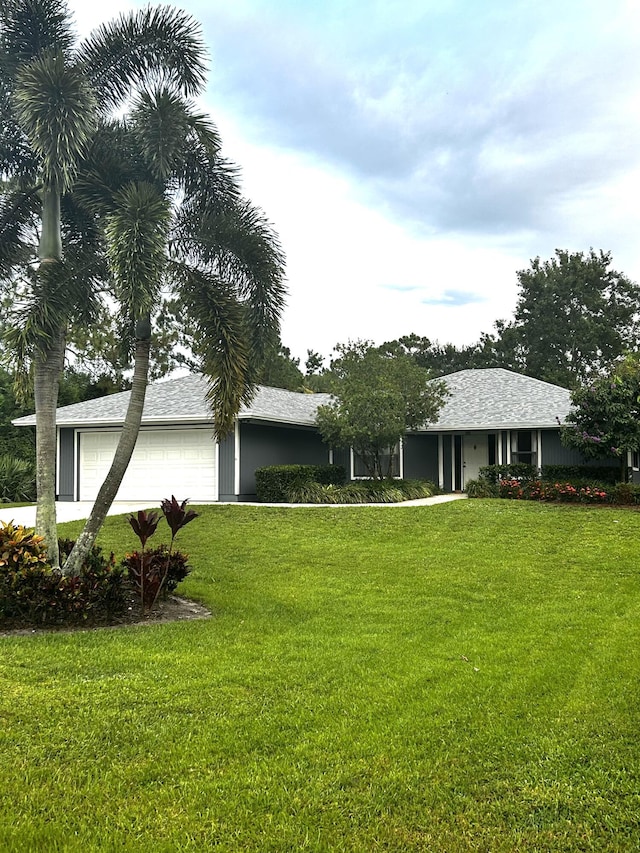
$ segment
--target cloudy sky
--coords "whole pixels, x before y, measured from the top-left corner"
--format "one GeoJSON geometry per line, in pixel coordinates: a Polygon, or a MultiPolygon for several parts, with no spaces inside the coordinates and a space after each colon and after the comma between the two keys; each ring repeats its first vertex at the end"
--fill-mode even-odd
{"type": "MultiPolygon", "coordinates": [[[[174,3],[200,22],[210,54],[210,77],[204,104],[221,132],[225,154],[242,166],[245,194],[264,209],[278,231],[287,256],[289,296],[282,331],[283,342],[303,361],[308,347],[328,355],[336,343],[359,338],[382,342],[414,331],[440,343],[471,344],[499,318],[510,318],[518,295],[516,274],[535,256],[552,257],[555,248],[586,251],[590,248],[612,250],[615,268],[640,281],[640,7],[635,0],[382,0],[185,0],[174,3]]],[[[85,0],[68,0],[81,32],[144,3],[110,0],[89,7],[85,0]]]]}

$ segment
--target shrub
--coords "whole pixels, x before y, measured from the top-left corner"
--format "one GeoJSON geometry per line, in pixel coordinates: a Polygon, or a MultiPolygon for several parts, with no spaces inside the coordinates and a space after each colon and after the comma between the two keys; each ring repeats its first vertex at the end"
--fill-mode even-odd
{"type": "Polygon", "coordinates": [[[584,481],[614,484],[618,478],[620,473],[620,465],[610,466],[568,465],[543,465],[541,469],[541,479],[547,481],[559,481],[569,482],[584,481]]]}
{"type": "Polygon", "coordinates": [[[614,488],[612,495],[613,502],[617,504],[628,505],[640,504],[640,484],[626,483],[617,483],[614,488]]]}
{"type": "Polygon", "coordinates": [[[436,487],[428,481],[402,480],[362,480],[341,486],[329,485],[324,485],[317,483],[309,483],[289,492],[289,502],[294,503],[360,504],[365,503],[392,503],[432,496],[437,493],[436,487]]]}
{"type": "MultiPolygon", "coordinates": [[[[41,537],[35,535],[33,530],[4,523],[0,528],[0,617],[4,622],[34,625],[53,625],[77,623],[89,620],[99,622],[123,611],[126,604],[126,590],[122,571],[115,567],[112,553],[108,559],[103,556],[100,548],[94,548],[78,576],[67,577],[50,568],[41,537]]],[[[70,551],[74,543],[68,539],[61,542],[63,553],[70,551]]]]}
{"type": "Polygon", "coordinates": [[[130,581],[140,595],[144,607],[151,608],[159,597],[166,598],[189,573],[192,569],[188,564],[188,555],[178,551],[170,551],[169,546],[163,544],[155,548],[144,551],[135,551],[126,555],[121,564],[122,569],[126,572],[130,581]]]}
{"type": "Polygon", "coordinates": [[[512,463],[510,464],[482,466],[479,470],[479,479],[491,483],[496,484],[501,480],[514,480],[523,481],[536,479],[537,474],[537,469],[529,463],[512,463]]]}
{"type": "Polygon", "coordinates": [[[291,502],[290,494],[312,483],[327,485],[342,485],[346,477],[344,466],[332,465],[281,465],[260,468],[255,471],[257,497],[260,502],[291,502]]]}
{"type": "Polygon", "coordinates": [[[35,469],[31,462],[8,455],[0,455],[0,502],[4,503],[25,501],[30,502],[35,500],[35,469]]]}
{"type": "Polygon", "coordinates": [[[466,493],[469,498],[495,498],[499,497],[499,488],[497,483],[490,482],[489,480],[477,479],[479,480],[472,480],[467,483],[465,489],[466,493]]]}

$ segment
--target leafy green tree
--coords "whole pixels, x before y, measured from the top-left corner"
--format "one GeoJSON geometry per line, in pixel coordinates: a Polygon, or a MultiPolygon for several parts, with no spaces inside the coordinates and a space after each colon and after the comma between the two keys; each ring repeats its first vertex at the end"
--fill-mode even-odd
{"type": "Polygon", "coordinates": [[[520,290],[513,323],[504,325],[499,336],[511,352],[511,364],[525,374],[565,387],[574,388],[591,376],[608,370],[625,352],[639,348],[640,288],[624,275],[611,269],[611,253],[591,249],[588,254],[556,250],[555,257],[543,263],[538,257],[532,261],[530,269],[517,272],[520,290]]]}
{"type": "Polygon", "coordinates": [[[630,355],[619,363],[608,375],[597,377],[588,384],[575,389],[572,394],[573,409],[567,418],[568,424],[562,428],[561,436],[565,444],[578,450],[587,458],[609,458],[614,455],[620,459],[621,479],[625,482],[628,478],[627,453],[640,450],[640,355],[630,355]]]}
{"type": "Polygon", "coordinates": [[[366,340],[337,347],[338,357],[331,364],[335,402],[318,408],[317,425],[324,441],[334,447],[352,447],[370,477],[380,479],[391,475],[392,451],[407,431],[417,429],[435,420],[444,400],[446,390],[443,383],[431,381],[427,372],[406,355],[384,355],[366,340]]]}
{"type": "Polygon", "coordinates": [[[259,383],[267,386],[295,391],[300,391],[303,387],[304,378],[299,368],[299,360],[293,357],[289,348],[283,345],[279,339],[268,348],[264,362],[258,378],[259,383]]]}

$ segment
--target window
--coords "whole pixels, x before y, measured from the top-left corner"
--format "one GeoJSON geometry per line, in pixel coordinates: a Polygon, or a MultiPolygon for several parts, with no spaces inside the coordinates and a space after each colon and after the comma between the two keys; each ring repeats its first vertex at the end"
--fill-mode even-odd
{"type": "MultiPolygon", "coordinates": [[[[393,448],[388,450],[380,455],[381,470],[383,476],[387,476],[391,465],[390,472],[392,477],[398,478],[402,477],[401,443],[393,448]]],[[[351,455],[352,479],[363,478],[369,478],[370,474],[360,457],[352,450],[351,455]]]]}
{"type": "Polygon", "coordinates": [[[536,432],[531,430],[519,430],[511,433],[511,459],[512,463],[526,463],[537,466],[537,439],[536,432]]]}
{"type": "Polygon", "coordinates": [[[631,451],[631,467],[636,470],[640,470],[640,451],[631,451]]]}

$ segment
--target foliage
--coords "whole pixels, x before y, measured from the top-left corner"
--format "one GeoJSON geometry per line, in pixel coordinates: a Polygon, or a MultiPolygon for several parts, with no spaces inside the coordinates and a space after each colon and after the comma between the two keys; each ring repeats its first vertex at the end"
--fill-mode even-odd
{"type": "Polygon", "coordinates": [[[393,480],[372,480],[351,482],[344,485],[322,484],[318,482],[310,482],[292,486],[288,492],[288,502],[300,504],[349,504],[394,503],[430,497],[438,492],[434,484],[426,481],[391,479],[393,480]]]}
{"type": "Polygon", "coordinates": [[[141,552],[136,551],[126,556],[123,566],[128,570],[129,576],[139,593],[142,611],[146,608],[152,609],[161,594],[164,598],[190,570],[187,564],[187,555],[174,551],[174,542],[178,532],[198,516],[195,511],[186,509],[187,501],[178,502],[173,494],[170,499],[164,499],[161,503],[161,510],[171,532],[171,538],[169,546],[162,545],[147,552],[145,546],[148,540],[156,531],[159,520],[158,514],[153,511],[139,510],[137,515],[132,514],[128,516],[129,524],[140,541],[142,548],[141,552]]]}
{"type": "Polygon", "coordinates": [[[0,455],[0,501],[5,503],[26,501],[30,502],[35,500],[35,471],[33,462],[6,455],[0,455]]]}
{"type": "Polygon", "coordinates": [[[560,429],[563,443],[580,451],[587,458],[598,458],[617,456],[620,460],[621,479],[626,480],[628,476],[627,463],[627,452],[640,449],[640,357],[634,354],[621,362],[607,375],[595,378],[590,383],[575,390],[572,394],[573,407],[567,418],[567,424],[560,429]]]}
{"type": "Polygon", "coordinates": [[[590,376],[606,370],[626,351],[638,345],[638,311],[640,304],[640,289],[625,276],[611,268],[611,253],[591,249],[588,254],[556,250],[554,258],[544,262],[537,258],[532,261],[530,269],[518,271],[520,291],[512,327],[515,359],[522,372],[563,387],[574,388],[590,376]]]}
{"type": "Polygon", "coordinates": [[[508,464],[482,466],[479,470],[479,479],[491,483],[495,484],[501,479],[531,480],[536,477],[537,469],[529,463],[512,463],[508,464]]]}
{"type": "Polygon", "coordinates": [[[268,466],[256,469],[255,474],[257,498],[262,502],[291,502],[290,497],[292,493],[313,483],[327,485],[341,485],[345,482],[346,476],[345,470],[342,466],[334,465],[280,465],[278,466],[268,466]]]}
{"type": "Polygon", "coordinates": [[[171,551],[166,544],[162,544],[155,548],[127,553],[121,564],[122,568],[126,571],[131,582],[140,595],[143,609],[152,609],[159,598],[166,598],[189,573],[192,569],[188,564],[188,555],[176,550],[171,551]]]}
{"type": "Polygon", "coordinates": [[[465,486],[465,492],[469,498],[495,498],[499,497],[499,487],[497,483],[492,480],[482,478],[468,481],[465,486]]]}
{"type": "Polygon", "coordinates": [[[258,377],[258,382],[263,385],[295,391],[300,391],[304,385],[304,378],[299,366],[300,360],[293,357],[289,348],[285,346],[279,340],[270,345],[266,351],[265,358],[258,377]]]}
{"type": "Polygon", "coordinates": [[[498,484],[498,497],[518,500],[551,501],[566,503],[606,504],[625,505],[640,504],[640,484],[620,483],[616,484],[578,481],[558,481],[503,479],[498,484]]]}
{"type": "MultiPolygon", "coordinates": [[[[49,565],[42,539],[31,529],[4,523],[0,528],[0,619],[6,625],[59,625],[90,621],[95,622],[109,618],[123,611],[126,601],[123,572],[116,567],[113,553],[106,559],[99,547],[93,549],[79,575],[72,577],[64,577],[49,565]]],[[[73,540],[60,541],[61,551],[68,553],[74,545],[73,540]]]]}
{"type": "Polygon", "coordinates": [[[541,479],[545,481],[559,481],[561,480],[573,482],[585,480],[596,481],[603,483],[613,484],[617,481],[619,474],[619,469],[617,466],[605,465],[601,466],[589,465],[563,465],[543,464],[541,468],[541,479]]]}
{"type": "Polygon", "coordinates": [[[382,354],[366,341],[337,346],[338,358],[332,362],[331,369],[334,380],[335,402],[318,408],[317,423],[322,439],[332,447],[352,447],[355,454],[361,459],[369,476],[375,479],[382,479],[393,473],[389,470],[393,454],[389,452],[397,445],[406,432],[420,428],[435,420],[445,398],[446,390],[443,383],[429,381],[429,374],[406,356],[390,356],[382,354]]]}

